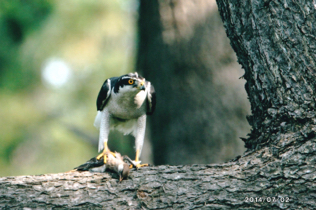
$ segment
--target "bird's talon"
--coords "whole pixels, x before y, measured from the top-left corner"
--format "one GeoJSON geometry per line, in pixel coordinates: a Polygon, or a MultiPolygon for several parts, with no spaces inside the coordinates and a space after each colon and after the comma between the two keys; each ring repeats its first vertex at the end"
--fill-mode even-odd
{"type": "Polygon", "coordinates": [[[139,164],[138,163],[137,168],[143,167],[146,167],[150,165],[148,164],[139,164]]]}
{"type": "Polygon", "coordinates": [[[107,160],[107,154],[106,156],[104,151],[95,158],[98,160],[100,160],[103,156],[104,160],[104,164],[106,164],[107,160]]]}
{"type": "Polygon", "coordinates": [[[103,152],[97,156],[96,159],[99,160],[104,156],[104,153],[103,152]]]}
{"type": "Polygon", "coordinates": [[[146,167],[150,165],[148,164],[141,164],[139,163],[134,165],[132,164],[129,166],[131,170],[134,166],[137,170],[138,169],[142,167],[146,167]]]}
{"type": "Polygon", "coordinates": [[[135,161],[137,160],[133,161],[132,160],[132,164],[136,166],[139,165],[140,165],[141,161],[135,161]]]}

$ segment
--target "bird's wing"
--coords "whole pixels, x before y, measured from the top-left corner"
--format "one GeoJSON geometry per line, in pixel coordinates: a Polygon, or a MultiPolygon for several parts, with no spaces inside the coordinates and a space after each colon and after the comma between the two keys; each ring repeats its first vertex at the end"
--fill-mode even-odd
{"type": "Polygon", "coordinates": [[[156,93],[153,85],[148,81],[146,81],[146,85],[148,89],[147,96],[147,113],[145,114],[149,115],[152,115],[155,109],[156,103],[156,93]]]}
{"type": "Polygon", "coordinates": [[[94,157],[95,158],[91,158],[90,160],[83,164],[73,169],[76,169],[78,171],[87,171],[93,168],[102,166],[103,164],[104,166],[104,160],[102,156],[102,158],[98,160],[98,159],[94,157]]]}
{"type": "Polygon", "coordinates": [[[102,111],[110,97],[111,93],[111,90],[113,86],[114,86],[118,79],[118,77],[113,77],[106,80],[105,81],[102,86],[99,92],[96,103],[98,112],[99,111],[102,111]]]}

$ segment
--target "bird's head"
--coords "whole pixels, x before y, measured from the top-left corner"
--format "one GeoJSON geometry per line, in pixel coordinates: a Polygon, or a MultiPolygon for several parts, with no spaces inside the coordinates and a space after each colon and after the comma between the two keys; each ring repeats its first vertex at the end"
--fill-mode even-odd
{"type": "Polygon", "coordinates": [[[118,167],[119,180],[120,182],[124,179],[128,179],[127,178],[129,174],[130,169],[128,164],[124,163],[125,164],[119,164],[118,167]]]}
{"type": "MultiPolygon", "coordinates": [[[[116,90],[121,90],[123,89],[126,91],[134,91],[138,92],[144,90],[145,90],[145,78],[141,77],[136,71],[135,73],[131,73],[124,75],[123,75],[118,79],[117,86],[118,89],[116,90]]],[[[116,92],[118,91],[114,91],[116,92]]]]}

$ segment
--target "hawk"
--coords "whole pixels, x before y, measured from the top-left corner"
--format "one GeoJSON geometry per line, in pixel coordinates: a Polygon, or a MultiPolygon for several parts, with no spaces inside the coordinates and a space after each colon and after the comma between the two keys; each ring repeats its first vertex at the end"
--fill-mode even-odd
{"type": "Polygon", "coordinates": [[[96,101],[97,109],[97,113],[94,124],[94,126],[100,129],[98,151],[104,150],[101,154],[97,156],[97,159],[104,157],[104,163],[106,163],[107,156],[109,149],[107,144],[108,140],[108,136],[111,129],[115,129],[125,134],[132,134],[135,138],[135,143],[136,155],[134,164],[138,167],[141,167],[139,159],[142,149],[145,135],[147,115],[153,114],[156,104],[156,96],[154,87],[151,82],[146,80],[136,72],[123,75],[119,77],[113,77],[105,80],[101,88],[96,101]]]}

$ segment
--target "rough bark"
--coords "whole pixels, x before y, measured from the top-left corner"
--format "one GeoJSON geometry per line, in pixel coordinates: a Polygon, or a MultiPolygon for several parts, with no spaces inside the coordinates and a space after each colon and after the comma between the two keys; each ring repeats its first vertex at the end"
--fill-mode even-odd
{"type": "Polygon", "coordinates": [[[237,54],[238,60],[245,70],[244,78],[248,81],[245,86],[251,105],[252,115],[247,118],[252,127],[252,131],[249,138],[245,139],[246,147],[252,149],[259,148],[267,144],[279,146],[283,146],[282,134],[292,132],[297,133],[302,139],[309,139],[315,135],[316,126],[315,95],[316,80],[315,61],[316,55],[315,26],[316,22],[315,15],[315,1],[296,0],[274,1],[251,0],[245,1],[238,1],[221,0],[217,1],[231,45],[237,54]]]}
{"type": "Polygon", "coordinates": [[[177,208],[186,209],[202,208],[209,209],[252,209],[256,208],[265,209],[313,209],[316,204],[315,200],[314,181],[316,174],[315,166],[316,160],[316,144],[314,138],[298,147],[292,146],[286,151],[277,156],[267,148],[253,152],[249,152],[239,159],[235,161],[223,164],[201,165],[188,165],[147,167],[132,171],[128,180],[123,180],[120,184],[116,177],[108,174],[84,172],[30,176],[6,177],[0,178],[0,209],[20,209],[24,208],[41,209],[163,209],[173,209],[177,208]]]}
{"type": "Polygon", "coordinates": [[[244,144],[238,137],[245,137],[250,129],[245,117],[250,109],[243,86],[245,81],[237,79],[244,73],[236,61],[235,55],[226,36],[221,19],[218,13],[215,1],[204,0],[160,1],[153,1],[141,0],[140,4],[139,31],[139,42],[137,60],[137,70],[142,72],[155,86],[157,94],[157,107],[153,116],[148,119],[151,130],[150,140],[153,146],[154,164],[172,164],[215,163],[227,161],[244,152],[244,144]]]}

